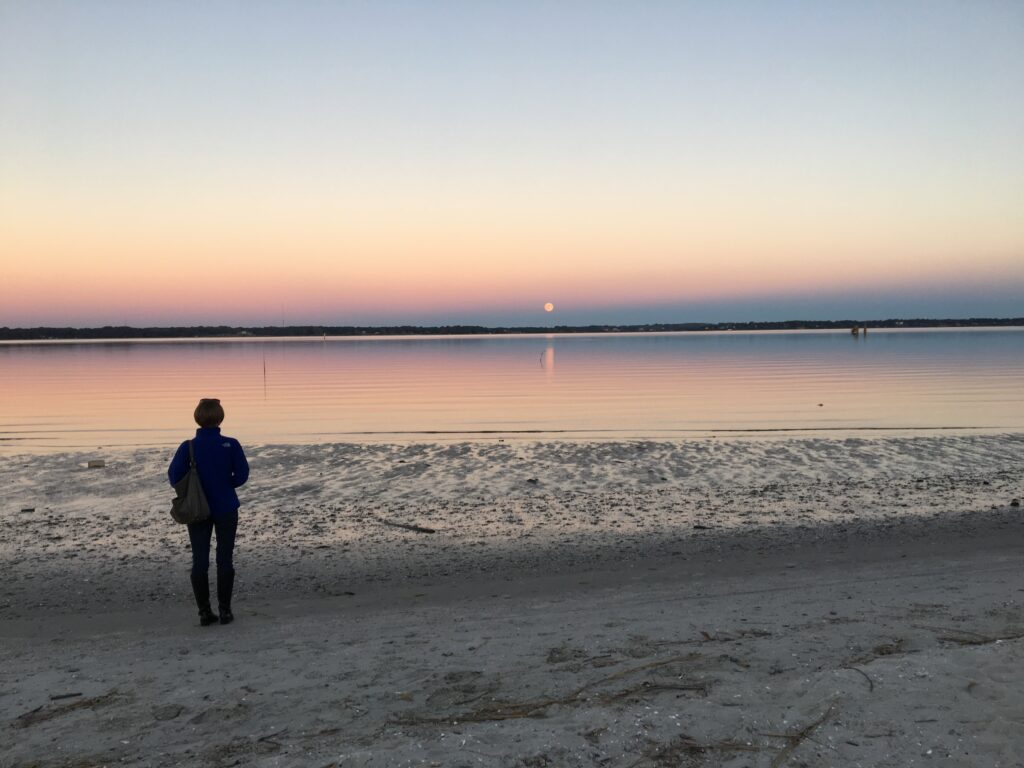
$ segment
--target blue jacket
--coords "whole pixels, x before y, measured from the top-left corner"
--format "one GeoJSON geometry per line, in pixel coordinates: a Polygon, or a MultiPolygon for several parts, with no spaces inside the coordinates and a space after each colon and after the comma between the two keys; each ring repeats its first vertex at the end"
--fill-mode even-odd
{"type": "MultiPolygon", "coordinates": [[[[195,460],[203,489],[213,518],[221,518],[238,509],[240,504],[235,489],[248,481],[249,467],[240,443],[236,439],[220,435],[220,427],[198,428],[193,443],[195,460]]],[[[178,448],[167,472],[172,486],[187,474],[189,466],[189,450],[188,441],[184,441],[178,448]]]]}

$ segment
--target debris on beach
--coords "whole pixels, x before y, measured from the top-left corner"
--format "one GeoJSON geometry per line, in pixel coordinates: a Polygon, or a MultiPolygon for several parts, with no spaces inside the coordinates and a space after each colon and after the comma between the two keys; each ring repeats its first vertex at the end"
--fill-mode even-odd
{"type": "Polygon", "coordinates": [[[91,469],[98,468],[105,468],[105,461],[102,459],[92,459],[87,461],[87,468],[91,469]]]}
{"type": "Polygon", "coordinates": [[[387,526],[423,533],[432,534],[437,532],[436,529],[431,528],[414,524],[410,524],[402,523],[382,518],[372,516],[370,517],[380,523],[387,526]]]}
{"type": "Polygon", "coordinates": [[[63,764],[313,764],[362,764],[368,754],[386,755],[387,764],[490,765],[526,766],[827,765],[911,764],[927,748],[938,760],[1009,765],[1020,747],[1019,725],[1004,718],[1024,688],[1018,556],[1020,479],[1024,439],[948,437],[923,438],[720,440],[630,444],[445,444],[417,446],[270,446],[251,452],[262,468],[243,495],[243,553],[260,567],[242,569],[248,630],[231,636],[232,649],[192,628],[186,536],[152,505],[166,490],[166,455],[146,448],[103,453],[124,473],[81,472],[89,453],[25,459],[0,488],[0,515],[6,510],[8,541],[0,608],[4,650],[19,673],[6,681],[10,764],[25,764],[61,744],[63,764]],[[432,474],[391,471],[430,464],[432,474]]]}
{"type": "MultiPolygon", "coordinates": [[[[40,706],[17,717],[12,724],[15,728],[25,728],[60,717],[74,711],[84,709],[95,709],[126,700],[128,697],[114,688],[105,694],[87,698],[80,699],[72,703],[60,705],[50,708],[40,706]]],[[[53,700],[60,700],[68,696],[58,696],[53,700]]],[[[81,695],[76,693],[71,696],[81,695]]]]}

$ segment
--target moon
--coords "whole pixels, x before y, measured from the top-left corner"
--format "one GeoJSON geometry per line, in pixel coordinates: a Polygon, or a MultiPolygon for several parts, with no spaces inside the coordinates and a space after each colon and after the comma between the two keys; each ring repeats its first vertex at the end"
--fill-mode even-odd
{"type": "Polygon", "coordinates": [[[554,309],[554,304],[550,302],[544,304],[544,308],[545,312],[552,312],[554,309]]]}

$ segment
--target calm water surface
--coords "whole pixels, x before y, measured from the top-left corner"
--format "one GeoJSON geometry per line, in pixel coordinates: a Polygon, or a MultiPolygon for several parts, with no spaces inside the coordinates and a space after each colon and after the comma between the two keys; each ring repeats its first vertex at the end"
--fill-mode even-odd
{"type": "Polygon", "coordinates": [[[122,445],[166,445],[181,439],[192,430],[191,412],[199,396],[221,397],[229,415],[224,430],[248,443],[495,437],[677,437],[711,433],[813,431],[838,434],[872,430],[935,430],[1017,431],[1024,429],[1024,329],[959,329],[916,331],[878,330],[861,339],[844,332],[792,332],[292,339],[0,344],[0,452],[17,452],[122,445]]]}

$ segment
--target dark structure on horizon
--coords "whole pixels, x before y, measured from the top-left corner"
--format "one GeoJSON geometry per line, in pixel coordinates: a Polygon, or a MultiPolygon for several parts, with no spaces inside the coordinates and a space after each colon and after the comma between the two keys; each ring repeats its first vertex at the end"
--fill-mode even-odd
{"type": "Polygon", "coordinates": [[[343,337],[382,336],[479,335],[575,333],[626,333],[783,330],[848,330],[856,326],[864,329],[887,328],[999,327],[1024,326],[1024,317],[1012,318],[846,320],[828,321],[799,320],[710,323],[653,323],[633,325],[600,324],[581,326],[538,326],[492,327],[472,325],[423,326],[336,326],[314,325],[246,327],[240,326],[187,326],[153,327],[108,326],[92,328],[52,327],[18,328],[0,327],[0,341],[165,339],[178,338],[253,338],[339,336],[343,337]]]}

